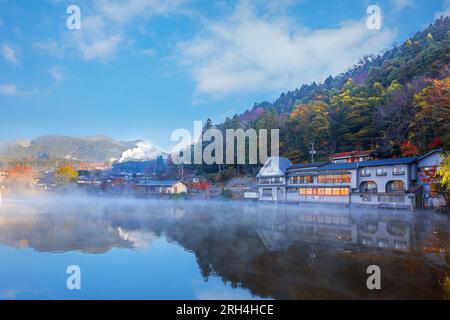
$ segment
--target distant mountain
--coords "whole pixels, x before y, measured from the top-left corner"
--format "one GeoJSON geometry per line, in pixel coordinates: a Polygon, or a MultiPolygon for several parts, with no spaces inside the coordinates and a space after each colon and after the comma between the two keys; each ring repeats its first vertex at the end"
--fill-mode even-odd
{"type": "MultiPolygon", "coordinates": [[[[64,159],[71,160],[77,160],[87,162],[102,162],[123,159],[123,153],[133,160],[134,150],[144,142],[142,140],[130,141],[118,141],[106,136],[97,136],[75,137],[52,135],[45,136],[41,136],[30,141],[14,141],[5,143],[0,146],[0,158],[7,160],[28,160],[32,159],[39,160],[64,159]]],[[[145,159],[155,158],[160,154],[165,154],[157,148],[153,148],[151,153],[147,151],[145,159]]]]}

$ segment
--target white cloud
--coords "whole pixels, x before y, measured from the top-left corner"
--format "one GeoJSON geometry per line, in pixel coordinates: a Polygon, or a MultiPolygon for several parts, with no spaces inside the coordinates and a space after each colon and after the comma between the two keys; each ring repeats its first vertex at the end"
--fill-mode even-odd
{"type": "Polygon", "coordinates": [[[114,57],[118,50],[132,43],[127,33],[129,25],[136,22],[139,18],[147,19],[157,15],[167,15],[175,12],[186,0],[113,0],[95,0],[92,4],[92,10],[89,10],[90,15],[84,15],[85,10],[81,10],[82,20],[81,30],[71,30],[66,33],[65,46],[70,48],[75,47],[81,54],[84,59],[89,60],[96,59],[105,60],[114,57]]]}
{"type": "Polygon", "coordinates": [[[122,24],[129,22],[132,19],[138,17],[149,17],[157,15],[164,15],[176,11],[186,0],[95,0],[95,6],[97,7],[99,14],[114,22],[122,24]]]}
{"type": "Polygon", "coordinates": [[[0,85],[0,95],[8,96],[12,96],[27,95],[35,94],[39,91],[36,90],[28,91],[19,90],[14,84],[3,84],[5,85],[0,85]]]}
{"type": "Polygon", "coordinates": [[[157,55],[157,51],[155,49],[147,48],[145,49],[143,49],[139,50],[139,54],[149,57],[155,57],[157,55]]]}
{"type": "Polygon", "coordinates": [[[348,21],[333,29],[324,29],[314,30],[303,28],[283,17],[283,19],[269,18],[257,16],[252,6],[245,2],[238,5],[233,15],[224,21],[207,21],[202,32],[192,39],[178,43],[176,51],[179,64],[190,69],[197,84],[197,94],[220,96],[238,91],[257,90],[283,90],[314,81],[323,81],[327,76],[338,74],[350,67],[363,55],[377,53],[389,46],[393,42],[395,34],[393,30],[385,28],[381,31],[371,31],[366,28],[365,21],[348,21]]]}
{"type": "Polygon", "coordinates": [[[63,53],[63,49],[58,42],[54,39],[51,39],[43,41],[38,41],[33,43],[33,47],[39,51],[40,51],[51,56],[58,57],[62,57],[63,53]]]}
{"type": "Polygon", "coordinates": [[[61,69],[55,65],[48,70],[48,72],[52,77],[55,83],[57,84],[63,81],[64,80],[64,76],[61,69]]]}
{"type": "Polygon", "coordinates": [[[400,11],[409,6],[413,5],[413,4],[412,0],[391,0],[390,2],[393,8],[393,11],[400,11]]]}
{"type": "Polygon", "coordinates": [[[20,63],[16,52],[11,46],[7,44],[3,44],[1,50],[2,48],[2,53],[5,59],[11,63],[15,65],[19,65],[20,63]]]}
{"type": "Polygon", "coordinates": [[[443,10],[439,12],[436,13],[435,16],[436,19],[442,16],[450,16],[450,0],[445,0],[443,4],[443,10]]]}

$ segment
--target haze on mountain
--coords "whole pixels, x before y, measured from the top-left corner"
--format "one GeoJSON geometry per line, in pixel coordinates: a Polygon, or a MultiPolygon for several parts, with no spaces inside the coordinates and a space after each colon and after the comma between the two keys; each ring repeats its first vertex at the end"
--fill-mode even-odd
{"type": "Polygon", "coordinates": [[[54,135],[41,136],[29,141],[12,141],[4,143],[0,146],[0,158],[7,161],[30,160],[28,159],[47,160],[55,159],[76,160],[86,162],[102,162],[114,160],[124,159],[123,154],[127,156],[126,160],[148,160],[155,159],[159,155],[166,155],[163,151],[141,140],[129,141],[118,141],[106,136],[95,136],[75,137],[54,135]],[[146,147],[144,157],[133,158],[136,148],[144,146],[146,147]]]}

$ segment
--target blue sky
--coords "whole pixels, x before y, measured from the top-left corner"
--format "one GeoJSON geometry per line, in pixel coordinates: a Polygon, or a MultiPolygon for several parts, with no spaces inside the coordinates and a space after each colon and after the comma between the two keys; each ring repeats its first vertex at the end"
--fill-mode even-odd
{"type": "Polygon", "coordinates": [[[218,123],[228,116],[244,111],[256,102],[275,99],[281,93],[314,81],[322,82],[328,76],[344,71],[365,54],[374,54],[404,40],[433,21],[439,14],[450,14],[450,0],[386,0],[382,1],[314,0],[248,0],[222,1],[168,0],[35,0],[0,0],[0,140],[29,139],[46,133],[78,136],[103,134],[118,139],[145,139],[162,148],[171,146],[170,136],[173,130],[183,127],[193,132],[193,121],[211,118],[218,123]],[[380,6],[383,19],[380,31],[366,29],[367,7],[374,4],[380,6]],[[81,30],[68,30],[66,8],[73,3],[81,8],[81,30]]]}

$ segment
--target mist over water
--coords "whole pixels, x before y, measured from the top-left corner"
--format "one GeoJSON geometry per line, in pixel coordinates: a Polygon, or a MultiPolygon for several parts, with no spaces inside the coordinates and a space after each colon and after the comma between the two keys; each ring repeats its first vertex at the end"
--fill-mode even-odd
{"type": "Polygon", "coordinates": [[[450,298],[447,282],[449,278],[450,217],[430,212],[417,212],[331,206],[267,204],[255,202],[219,201],[178,201],[77,196],[32,196],[4,199],[0,208],[0,273],[0,299],[199,299],[248,299],[257,298],[280,299],[331,299],[450,298]],[[66,268],[70,265],[79,265],[82,271],[82,289],[74,292],[66,289],[66,268]],[[379,265],[382,271],[382,290],[371,291],[366,288],[367,266],[379,265]]]}

